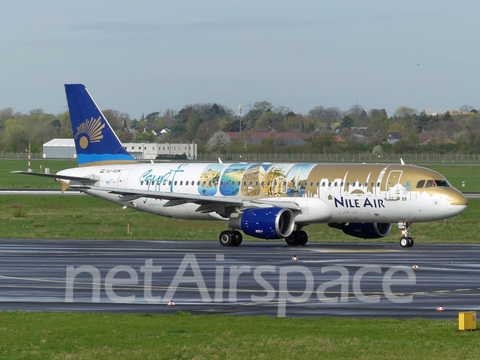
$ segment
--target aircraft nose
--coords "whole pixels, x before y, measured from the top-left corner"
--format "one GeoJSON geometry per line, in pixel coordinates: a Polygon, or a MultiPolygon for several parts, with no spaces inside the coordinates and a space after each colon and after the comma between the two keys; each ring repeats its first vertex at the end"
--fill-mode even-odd
{"type": "Polygon", "coordinates": [[[466,198],[462,193],[457,190],[453,190],[455,191],[450,194],[449,195],[449,199],[451,204],[450,207],[450,212],[451,212],[453,216],[458,215],[462,213],[466,210],[468,204],[468,200],[466,198]]]}
{"type": "Polygon", "coordinates": [[[458,205],[461,206],[466,206],[468,205],[468,201],[464,195],[459,191],[457,190],[453,190],[455,191],[450,194],[449,195],[449,199],[452,206],[458,205]]]}

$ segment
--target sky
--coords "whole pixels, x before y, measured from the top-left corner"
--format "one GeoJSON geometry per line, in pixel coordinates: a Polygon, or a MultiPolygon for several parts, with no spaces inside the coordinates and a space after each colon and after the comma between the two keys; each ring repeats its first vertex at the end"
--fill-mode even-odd
{"type": "Polygon", "coordinates": [[[0,109],[11,107],[16,112],[28,113],[31,109],[42,109],[47,113],[58,114],[67,110],[64,83],[84,83],[101,109],[112,109],[127,113],[134,119],[155,111],[163,112],[168,108],[178,111],[186,105],[201,103],[218,103],[237,112],[241,103],[245,114],[255,102],[270,101],[275,107],[286,106],[296,113],[305,113],[317,106],[335,107],[345,110],[358,103],[367,111],[373,108],[385,108],[389,116],[402,106],[435,112],[457,109],[464,105],[480,108],[480,1],[409,0],[397,1],[380,0],[292,1],[279,0],[251,1],[207,0],[203,1],[107,0],[7,0],[2,3],[0,14],[0,109]]]}

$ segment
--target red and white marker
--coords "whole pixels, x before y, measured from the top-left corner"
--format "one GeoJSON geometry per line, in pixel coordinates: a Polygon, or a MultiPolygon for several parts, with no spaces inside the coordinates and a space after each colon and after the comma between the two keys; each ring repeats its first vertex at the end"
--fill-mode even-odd
{"type": "Polygon", "coordinates": [[[176,305],[175,304],[172,300],[168,303],[168,306],[172,307],[176,305]]]}
{"type": "Polygon", "coordinates": [[[414,264],[416,265],[413,265],[412,269],[413,267],[413,270],[418,270],[419,266],[418,268],[418,265],[414,264]]]}
{"type": "Polygon", "coordinates": [[[298,259],[296,255],[295,254],[292,258],[292,261],[297,261],[298,259]]]}
{"type": "Polygon", "coordinates": [[[439,312],[444,312],[445,310],[446,309],[442,306],[438,306],[436,310],[439,312]]]}

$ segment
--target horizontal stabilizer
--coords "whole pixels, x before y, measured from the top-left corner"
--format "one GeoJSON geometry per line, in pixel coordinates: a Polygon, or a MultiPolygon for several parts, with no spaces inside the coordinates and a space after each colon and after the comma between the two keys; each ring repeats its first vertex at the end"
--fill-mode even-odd
{"type": "Polygon", "coordinates": [[[94,184],[99,180],[94,178],[80,177],[71,176],[54,174],[49,174],[32,172],[22,171],[14,171],[10,172],[12,173],[37,176],[51,178],[57,180],[65,180],[76,181],[81,183],[85,185],[92,185],[94,184]]]}

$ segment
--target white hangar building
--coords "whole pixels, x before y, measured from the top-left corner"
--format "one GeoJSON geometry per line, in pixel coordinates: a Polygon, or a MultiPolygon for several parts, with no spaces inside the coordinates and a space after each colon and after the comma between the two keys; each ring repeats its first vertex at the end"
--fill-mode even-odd
{"type": "MultiPolygon", "coordinates": [[[[188,159],[197,159],[197,144],[193,143],[124,143],[123,145],[127,152],[135,158],[139,160],[153,160],[160,156],[169,157],[180,156],[185,154],[188,159]]],[[[76,159],[76,151],[74,141],[74,139],[53,139],[43,145],[43,158],[68,159],[76,159]]]]}
{"type": "Polygon", "coordinates": [[[56,139],[51,140],[43,145],[43,158],[69,159],[76,159],[76,151],[74,141],[74,139],[56,139]]]}

